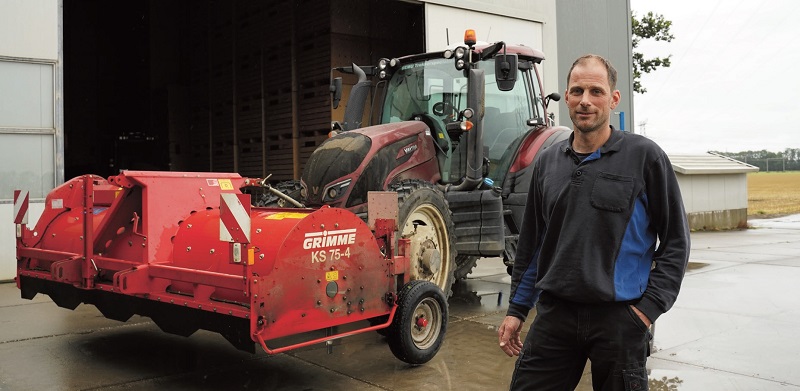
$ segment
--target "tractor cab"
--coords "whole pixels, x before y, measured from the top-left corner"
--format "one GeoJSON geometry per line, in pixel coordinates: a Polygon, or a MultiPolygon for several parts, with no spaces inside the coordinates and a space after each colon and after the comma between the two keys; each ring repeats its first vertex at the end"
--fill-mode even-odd
{"type": "MultiPolygon", "coordinates": [[[[373,88],[373,99],[369,125],[396,123],[406,121],[421,121],[427,125],[435,142],[436,156],[441,177],[439,183],[475,189],[483,184],[501,186],[524,135],[547,124],[546,106],[543,102],[536,64],[543,60],[543,54],[529,47],[510,45],[500,42],[489,44],[476,44],[473,30],[467,30],[464,45],[441,52],[428,53],[392,59],[381,59],[376,67],[349,67],[345,69],[363,75],[352,90],[345,114],[345,125],[351,129],[362,117],[368,94],[366,89],[373,88]],[[377,76],[377,85],[365,81],[367,76],[377,76]]],[[[331,85],[335,101],[342,84],[340,78],[331,85]]]]}

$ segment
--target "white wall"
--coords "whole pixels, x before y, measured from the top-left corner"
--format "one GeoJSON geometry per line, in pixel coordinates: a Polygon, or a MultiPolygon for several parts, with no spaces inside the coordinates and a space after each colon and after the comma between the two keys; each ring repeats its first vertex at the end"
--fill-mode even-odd
{"type": "Polygon", "coordinates": [[[13,223],[13,189],[29,189],[32,200],[29,212],[29,220],[31,227],[37,221],[44,207],[42,199],[59,181],[63,181],[63,156],[59,151],[63,151],[63,119],[61,97],[61,21],[61,0],[0,0],[0,281],[13,279],[16,273],[15,240],[15,227],[13,223]]]}
{"type": "MultiPolygon", "coordinates": [[[[13,205],[0,205],[0,237],[0,282],[4,281],[11,280],[16,276],[16,240],[15,235],[16,229],[13,223],[13,205]]],[[[44,209],[44,202],[41,200],[37,202],[31,202],[29,206],[28,221],[28,228],[33,229],[44,209]]]]}
{"type": "Polygon", "coordinates": [[[0,38],[0,55],[25,58],[48,59],[58,59],[58,39],[59,31],[58,0],[1,0],[0,5],[0,38]]]}
{"type": "Polygon", "coordinates": [[[738,174],[705,174],[691,175],[677,174],[677,176],[685,207],[687,213],[706,212],[724,210],[734,210],[747,208],[747,190],[746,173],[738,174]]]}
{"type": "MultiPolygon", "coordinates": [[[[556,26],[556,0],[538,1],[514,0],[425,0],[425,19],[426,51],[442,50],[447,47],[448,36],[450,45],[463,44],[463,34],[466,29],[475,29],[478,41],[492,42],[501,41],[511,44],[522,44],[543,51],[546,57],[539,70],[543,73],[544,95],[558,91],[558,64],[556,26]]],[[[558,105],[552,105],[550,109],[558,116],[558,105]]]]}

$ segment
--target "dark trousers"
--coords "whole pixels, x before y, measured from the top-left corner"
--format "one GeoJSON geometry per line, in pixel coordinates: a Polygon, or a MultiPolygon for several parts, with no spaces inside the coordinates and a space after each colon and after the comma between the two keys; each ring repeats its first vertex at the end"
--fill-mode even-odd
{"type": "Polygon", "coordinates": [[[649,331],[627,303],[591,304],[568,302],[544,293],[537,304],[537,313],[525,340],[522,352],[518,358],[512,379],[511,390],[528,390],[532,391],[551,390],[572,391],[578,385],[588,358],[591,363],[592,384],[595,391],[635,391],[648,390],[648,379],[646,371],[646,359],[649,354],[649,331]]]}

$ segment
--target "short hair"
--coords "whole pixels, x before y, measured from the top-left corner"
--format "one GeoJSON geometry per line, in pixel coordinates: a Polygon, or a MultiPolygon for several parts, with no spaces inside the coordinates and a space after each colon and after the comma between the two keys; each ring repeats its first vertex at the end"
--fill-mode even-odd
{"type": "Polygon", "coordinates": [[[609,61],[603,57],[598,55],[592,54],[587,54],[582,56],[575,60],[570,69],[567,76],[567,85],[568,87],[572,71],[577,65],[585,63],[589,60],[592,59],[596,60],[602,64],[606,68],[608,80],[612,91],[616,89],[617,77],[617,71],[609,61]]]}

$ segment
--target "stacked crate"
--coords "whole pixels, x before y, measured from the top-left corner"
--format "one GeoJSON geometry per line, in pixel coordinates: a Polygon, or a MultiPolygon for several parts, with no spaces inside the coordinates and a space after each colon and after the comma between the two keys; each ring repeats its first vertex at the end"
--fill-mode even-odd
{"type": "Polygon", "coordinates": [[[325,139],[330,127],[329,69],[330,63],[330,2],[326,0],[306,1],[236,1],[232,2],[210,1],[192,12],[190,33],[192,45],[190,71],[191,85],[192,168],[199,171],[238,172],[242,175],[256,177],[272,174],[272,180],[286,180],[294,177],[293,106],[292,95],[296,89],[298,136],[299,169],[318,145],[325,139]],[[296,83],[292,83],[293,52],[296,69],[296,83]]]}
{"type": "Polygon", "coordinates": [[[189,103],[190,139],[185,141],[189,148],[190,165],[192,171],[211,171],[210,146],[209,108],[210,96],[208,83],[210,62],[209,48],[210,14],[209,3],[205,2],[189,8],[189,41],[193,44],[192,50],[188,51],[189,55],[189,103]]]}
{"type": "Polygon", "coordinates": [[[245,176],[257,177],[262,175],[263,167],[263,139],[261,94],[263,78],[261,55],[265,36],[265,25],[264,20],[265,6],[264,2],[236,2],[234,31],[236,37],[233,44],[235,48],[235,93],[236,105],[233,109],[236,123],[236,138],[238,150],[237,172],[245,176]]]}
{"type": "MultiPolygon", "coordinates": [[[[312,153],[327,138],[332,117],[329,88],[331,67],[348,66],[353,62],[362,65],[374,65],[380,57],[422,51],[422,28],[383,22],[391,20],[422,21],[422,6],[399,1],[355,0],[351,2],[332,2],[328,0],[311,0],[233,1],[209,0],[197,4],[190,12],[190,72],[191,168],[197,171],[236,171],[243,175],[257,177],[271,174],[274,181],[292,179],[312,153]],[[293,115],[293,95],[297,100],[293,115]],[[293,118],[298,128],[293,132],[293,118]]],[[[346,103],[348,87],[333,117],[340,120],[346,103]]],[[[355,77],[344,76],[345,85],[355,83],[355,77]]],[[[367,122],[369,110],[363,118],[367,122]]]]}
{"type": "Polygon", "coordinates": [[[234,171],[234,141],[233,137],[234,119],[232,109],[233,101],[232,97],[234,81],[233,62],[233,51],[234,33],[232,27],[234,23],[233,13],[235,9],[235,3],[219,2],[211,2],[209,8],[209,32],[208,36],[209,56],[209,73],[207,82],[209,87],[209,110],[210,114],[209,123],[211,133],[210,142],[210,171],[227,172],[234,171]]]}
{"type": "Polygon", "coordinates": [[[262,36],[263,44],[263,53],[264,105],[266,129],[266,174],[271,175],[274,180],[292,179],[293,175],[292,111],[292,25],[295,12],[294,2],[283,1],[270,3],[265,12],[263,25],[268,26],[264,31],[262,36]]]}
{"type": "Polygon", "coordinates": [[[330,130],[331,113],[330,102],[330,68],[331,48],[330,27],[331,23],[330,8],[330,1],[320,0],[307,0],[298,2],[303,11],[296,20],[296,40],[297,44],[295,51],[297,59],[298,93],[299,119],[299,142],[300,170],[313,152],[326,138],[330,130]]]}

